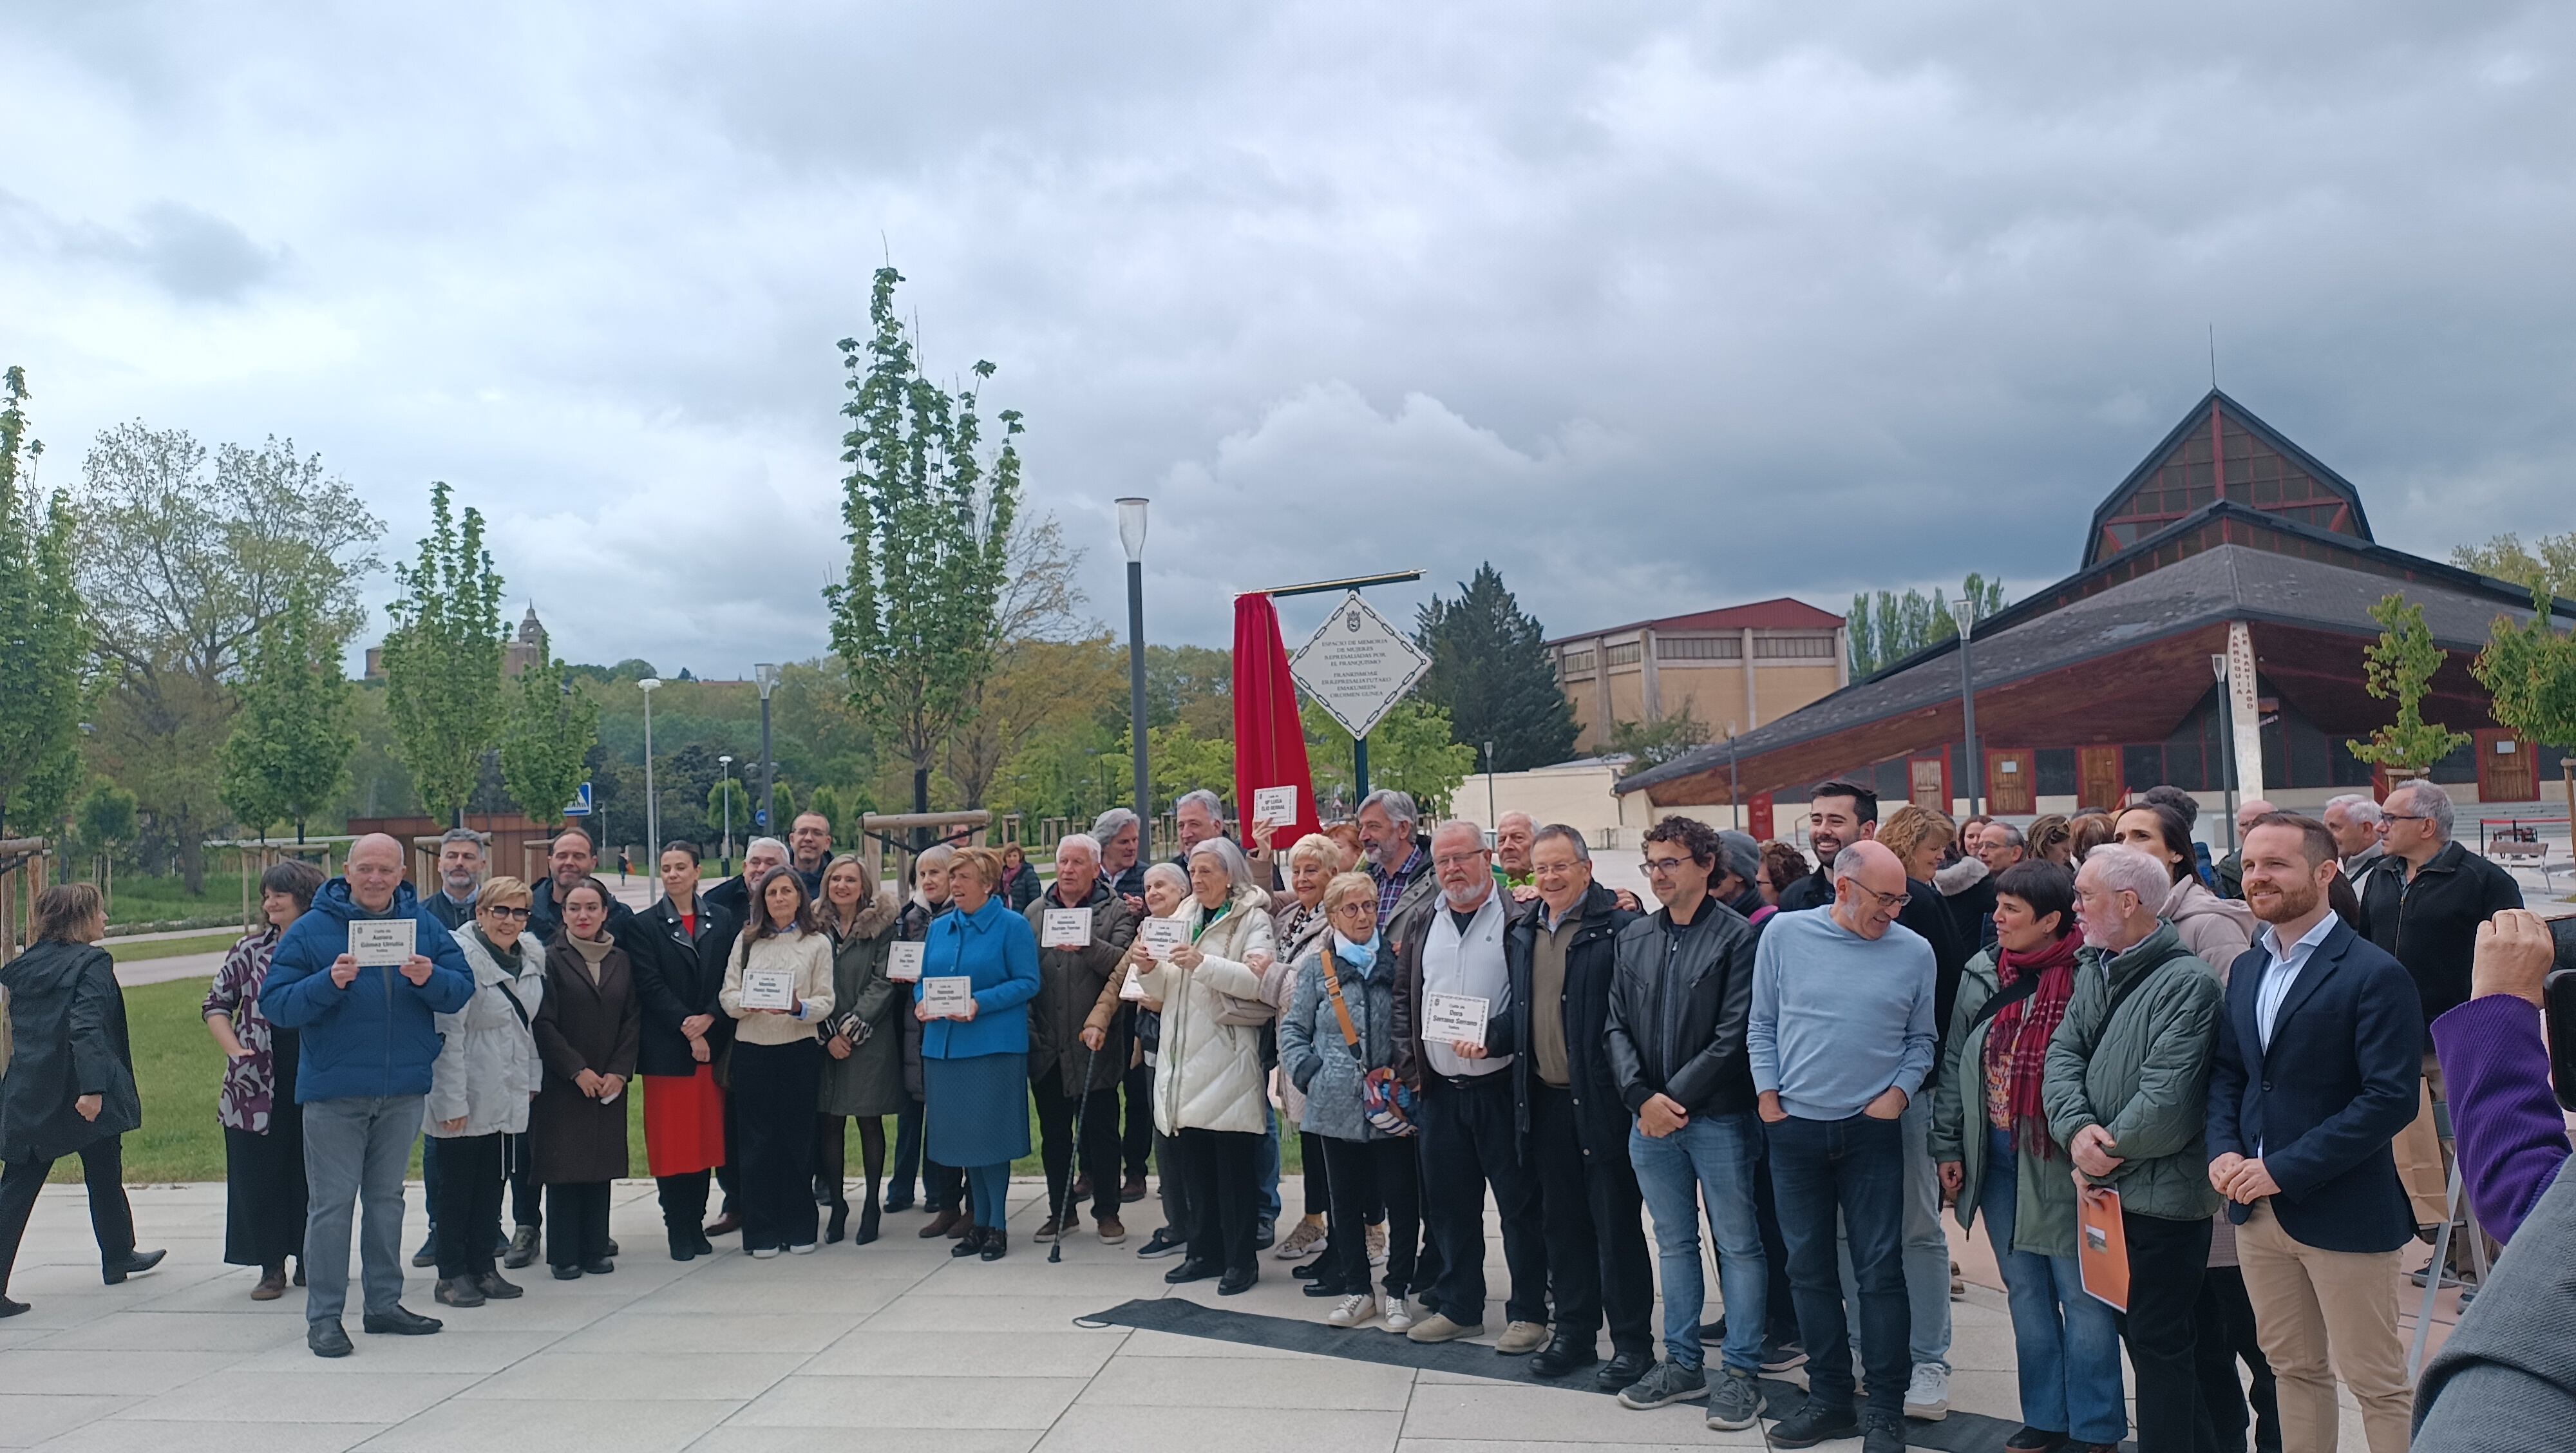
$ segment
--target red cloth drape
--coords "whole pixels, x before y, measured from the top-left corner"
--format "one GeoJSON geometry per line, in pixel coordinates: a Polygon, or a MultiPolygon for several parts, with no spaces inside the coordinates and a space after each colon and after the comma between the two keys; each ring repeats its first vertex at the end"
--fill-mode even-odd
{"type": "Polygon", "coordinates": [[[1233,702],[1236,751],[1236,812],[1248,830],[1258,789],[1291,786],[1297,788],[1299,815],[1296,825],[1279,830],[1272,845],[1282,851],[1302,836],[1321,830],[1295,690],[1272,599],[1258,593],[1236,596],[1233,671],[1233,702]]]}

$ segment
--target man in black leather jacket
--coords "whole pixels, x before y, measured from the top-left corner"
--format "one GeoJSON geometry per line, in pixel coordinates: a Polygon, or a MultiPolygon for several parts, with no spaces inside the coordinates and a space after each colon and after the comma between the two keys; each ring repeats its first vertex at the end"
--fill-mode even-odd
{"type": "Polygon", "coordinates": [[[1642,1226],[1642,1196],[1628,1154],[1629,1118],[1610,1070],[1606,1050],[1608,1007],[1618,933],[1637,918],[1593,879],[1589,852],[1578,830],[1555,823],[1537,831],[1529,848],[1539,900],[1506,930],[1505,951],[1513,1001],[1529,1007],[1518,1019],[1515,1064],[1524,1154],[1539,1180],[1551,1291],[1555,1308],[1552,1341],[1530,1364],[1534,1377],[1556,1378],[1598,1361],[1597,1337],[1606,1313],[1615,1357],[1596,1379],[1603,1390],[1624,1389],[1652,1368],[1653,1273],[1642,1226]]]}
{"type": "Polygon", "coordinates": [[[1676,816],[1649,828],[1644,841],[1646,876],[1663,908],[1621,930],[1610,997],[1607,1053],[1624,1105],[1636,1118],[1628,1148],[1643,1194],[1653,1207],[1665,1299],[1666,1361],[1620,1394],[1623,1405],[1649,1407],[1706,1396],[1709,1427],[1731,1431],[1752,1426],[1763,1407],[1757,1383],[1767,1309],[1768,1273],[1753,1202],[1754,1168],[1762,1138],[1746,1045],[1756,941],[1750,926],[1711,891],[1722,845],[1713,828],[1676,816]],[[1703,1295],[1698,1226],[1701,1193],[1717,1247],[1721,1284],[1729,1315],[1721,1378],[1706,1378],[1699,1324],[1703,1295]]]}

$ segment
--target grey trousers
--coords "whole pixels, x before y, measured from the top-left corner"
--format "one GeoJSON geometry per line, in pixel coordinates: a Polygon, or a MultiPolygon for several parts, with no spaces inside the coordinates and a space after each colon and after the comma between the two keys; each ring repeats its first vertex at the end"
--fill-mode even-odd
{"type": "Polygon", "coordinates": [[[351,1231],[357,1204],[364,1203],[361,1249],[365,1311],[382,1312],[397,1308],[404,1288],[403,1228],[404,1182],[411,1146],[422,1125],[423,1095],[312,1101],[303,1106],[304,1145],[309,1196],[304,1248],[308,1285],[307,1323],[340,1322],[348,1296],[351,1231]]]}

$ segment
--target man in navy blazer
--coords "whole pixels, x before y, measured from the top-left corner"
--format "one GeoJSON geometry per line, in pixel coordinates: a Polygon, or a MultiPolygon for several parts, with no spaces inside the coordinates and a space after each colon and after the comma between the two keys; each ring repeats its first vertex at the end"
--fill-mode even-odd
{"type": "Polygon", "coordinates": [[[2262,1347],[2278,1378],[2285,1453],[2332,1453],[2338,1425],[2334,1377],[2339,1372],[2360,1405],[2370,1453],[2405,1453],[2412,1406],[2398,1321],[2399,1253],[2416,1228],[2390,1146],[2414,1117],[2424,1041],[2420,996],[2404,967],[2336,917],[2325,893],[2338,868],[2335,841],[2321,822],[2276,811],[2258,819],[2243,840],[2245,900],[2266,926],[2232,967],[2209,1103],[2210,1175],[2240,1230],[2239,1256],[2262,1347]]]}

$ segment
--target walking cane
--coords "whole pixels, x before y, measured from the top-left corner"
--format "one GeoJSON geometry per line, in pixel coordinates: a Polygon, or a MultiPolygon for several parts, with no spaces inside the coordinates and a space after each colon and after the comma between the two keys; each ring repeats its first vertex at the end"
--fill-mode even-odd
{"type": "Polygon", "coordinates": [[[1056,1230],[1048,1258],[1050,1264],[1061,1263],[1063,1245],[1068,1232],[1064,1217],[1065,1203],[1072,1199],[1072,1187],[1081,1170],[1089,1096],[1089,1078],[1098,1051],[1086,1046],[1086,1058],[1078,1089],[1079,1095],[1072,1153],[1062,1195],[1053,1207],[1056,1230]]]}

